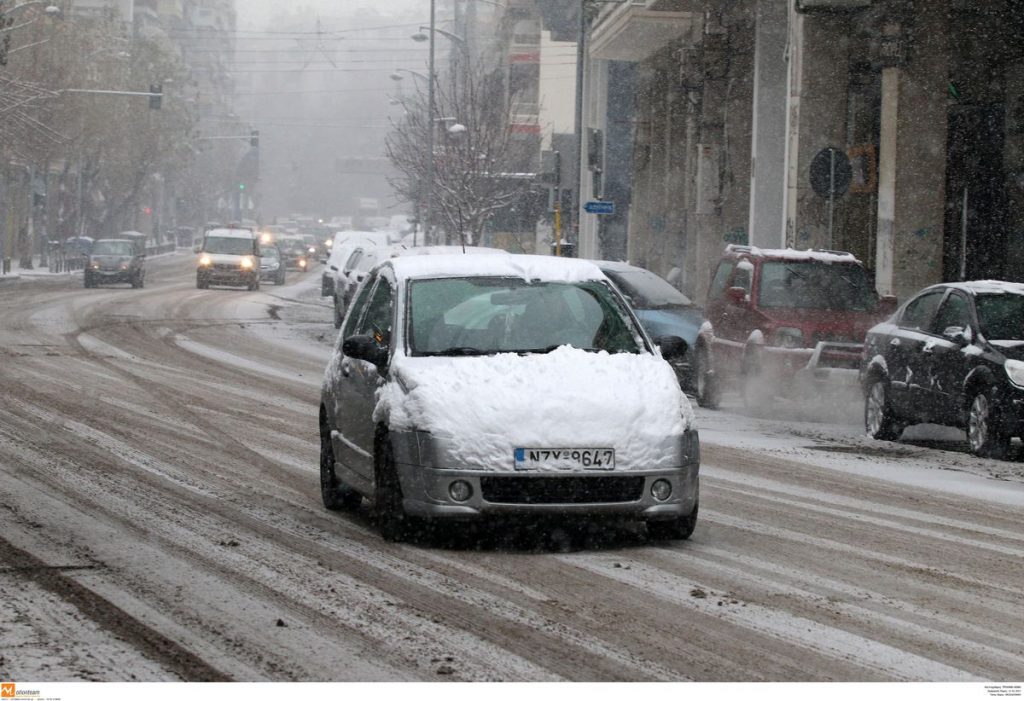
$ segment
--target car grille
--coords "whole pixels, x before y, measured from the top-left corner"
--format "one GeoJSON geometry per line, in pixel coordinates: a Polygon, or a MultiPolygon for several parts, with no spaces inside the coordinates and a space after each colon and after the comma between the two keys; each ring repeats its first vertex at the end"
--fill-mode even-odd
{"type": "Polygon", "coordinates": [[[217,263],[213,265],[213,269],[224,272],[235,272],[240,270],[239,266],[235,264],[227,263],[217,263]]]}
{"type": "Polygon", "coordinates": [[[566,476],[487,476],[480,479],[481,492],[484,500],[491,503],[516,504],[570,504],[631,502],[641,499],[645,479],[641,476],[602,476],[588,477],[566,476]]]}

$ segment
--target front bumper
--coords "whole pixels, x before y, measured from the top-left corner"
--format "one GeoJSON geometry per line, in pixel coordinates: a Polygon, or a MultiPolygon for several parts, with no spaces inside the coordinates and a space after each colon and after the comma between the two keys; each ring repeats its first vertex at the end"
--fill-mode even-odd
{"type": "Polygon", "coordinates": [[[211,284],[242,285],[247,285],[255,283],[260,277],[260,273],[255,270],[243,270],[239,268],[233,269],[200,268],[196,271],[199,279],[211,284]]]}
{"type": "Polygon", "coordinates": [[[524,471],[504,470],[452,469],[425,466],[415,461],[414,437],[406,433],[394,442],[397,471],[404,498],[404,509],[411,515],[439,519],[474,520],[489,516],[529,515],[590,516],[624,517],[647,521],[668,520],[684,517],[691,513],[698,499],[699,485],[699,440],[694,431],[686,462],[682,467],[647,470],[524,471]],[[459,480],[470,485],[470,497],[462,501],[455,500],[449,492],[451,485],[459,480]],[[665,480],[672,486],[668,498],[661,500],[654,498],[652,487],[657,480],[665,480]]]}
{"type": "Polygon", "coordinates": [[[132,282],[134,276],[132,271],[129,269],[124,270],[120,269],[115,270],[87,269],[84,273],[92,280],[101,284],[128,283],[132,282]]]}
{"type": "Polygon", "coordinates": [[[833,342],[820,342],[813,348],[788,348],[765,346],[761,353],[762,371],[766,374],[780,379],[793,378],[812,381],[856,385],[858,382],[864,344],[833,342]]]}

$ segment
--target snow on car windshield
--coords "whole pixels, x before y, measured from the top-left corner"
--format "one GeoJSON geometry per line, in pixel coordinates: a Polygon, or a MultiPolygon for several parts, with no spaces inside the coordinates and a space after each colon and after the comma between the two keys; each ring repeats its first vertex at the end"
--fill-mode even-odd
{"type": "Polygon", "coordinates": [[[981,332],[989,340],[1024,340],[1024,295],[1014,294],[983,294],[976,297],[976,305],[981,332]]]}
{"type": "Polygon", "coordinates": [[[656,309],[692,306],[692,301],[673,287],[661,277],[647,270],[606,270],[605,272],[620,288],[628,296],[635,309],[656,309]]]}
{"type": "Polygon", "coordinates": [[[503,352],[545,352],[565,344],[585,350],[601,350],[613,353],[639,353],[640,345],[634,330],[609,288],[601,282],[562,283],[558,282],[527,282],[520,279],[481,277],[413,280],[409,290],[410,348],[413,355],[482,355],[503,352]]]}
{"type": "Polygon", "coordinates": [[[92,250],[93,255],[105,255],[128,256],[133,255],[133,246],[131,242],[127,241],[97,241],[92,250]]]}
{"type": "Polygon", "coordinates": [[[254,251],[254,243],[253,239],[236,237],[207,237],[204,246],[204,252],[217,254],[238,255],[251,255],[254,251]]]}
{"type": "Polygon", "coordinates": [[[827,309],[841,311],[874,311],[877,306],[877,297],[865,270],[858,265],[789,261],[767,261],[762,265],[759,288],[759,306],[767,308],[827,309]]]}

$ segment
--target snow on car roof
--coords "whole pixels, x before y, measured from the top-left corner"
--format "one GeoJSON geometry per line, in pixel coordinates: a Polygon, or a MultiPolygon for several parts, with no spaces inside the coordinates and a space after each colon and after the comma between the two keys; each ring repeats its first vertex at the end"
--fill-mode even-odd
{"type": "Polygon", "coordinates": [[[256,238],[256,234],[252,231],[247,229],[214,229],[206,232],[205,237],[211,237],[234,238],[241,238],[252,239],[256,238]]]}
{"type": "Polygon", "coordinates": [[[860,261],[850,252],[809,249],[803,251],[789,248],[785,249],[764,249],[752,246],[742,246],[731,244],[726,247],[726,252],[733,253],[746,254],[757,257],[780,259],[790,261],[817,261],[831,263],[859,263],[860,261]]]}
{"type": "Polygon", "coordinates": [[[492,254],[510,255],[507,251],[495,248],[474,246],[466,246],[464,250],[462,246],[452,245],[420,246],[406,246],[402,244],[393,244],[389,249],[391,257],[433,255],[451,255],[492,254]]]}
{"type": "Polygon", "coordinates": [[[578,282],[608,279],[592,261],[537,255],[477,255],[449,254],[432,256],[407,256],[390,259],[387,264],[391,266],[399,280],[434,277],[468,277],[472,276],[509,277],[552,282],[578,282]]]}
{"type": "Polygon", "coordinates": [[[1024,295],[1024,283],[1019,283],[995,280],[981,280],[977,281],[969,281],[950,283],[945,283],[945,286],[960,289],[975,294],[1013,294],[1024,295]]]}

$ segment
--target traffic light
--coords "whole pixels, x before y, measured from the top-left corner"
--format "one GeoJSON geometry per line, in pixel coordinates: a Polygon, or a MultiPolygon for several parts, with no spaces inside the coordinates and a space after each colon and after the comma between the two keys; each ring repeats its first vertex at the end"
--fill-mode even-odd
{"type": "Polygon", "coordinates": [[[162,85],[150,85],[150,89],[149,106],[151,110],[160,110],[162,103],[162,85]]]}
{"type": "Polygon", "coordinates": [[[250,145],[254,148],[259,147],[259,140],[260,132],[257,130],[252,130],[250,136],[250,145]]]}
{"type": "Polygon", "coordinates": [[[244,192],[246,189],[246,184],[244,183],[239,183],[239,184],[238,188],[240,192],[244,192]]]}

